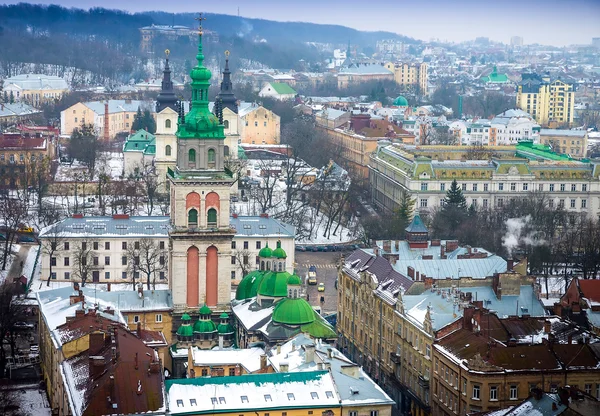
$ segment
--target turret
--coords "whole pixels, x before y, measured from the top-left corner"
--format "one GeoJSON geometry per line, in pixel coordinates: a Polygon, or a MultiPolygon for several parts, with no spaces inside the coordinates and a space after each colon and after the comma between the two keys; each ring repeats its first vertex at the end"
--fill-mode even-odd
{"type": "Polygon", "coordinates": [[[169,56],[170,52],[168,49],[164,51],[166,56],[165,63],[165,67],[163,73],[163,77],[161,85],[161,90],[157,98],[156,107],[156,112],[159,113],[163,110],[168,107],[174,110],[174,111],[178,111],[177,102],[177,98],[174,91],[173,83],[171,79],[171,71],[169,65],[169,56]]]}
{"type": "Polygon", "coordinates": [[[231,73],[229,69],[229,51],[225,52],[226,59],[225,64],[225,68],[223,72],[223,79],[220,87],[220,91],[217,96],[217,99],[220,99],[222,103],[222,108],[220,109],[228,108],[232,111],[237,114],[238,112],[237,98],[235,96],[233,92],[233,85],[231,79],[231,73]]]}

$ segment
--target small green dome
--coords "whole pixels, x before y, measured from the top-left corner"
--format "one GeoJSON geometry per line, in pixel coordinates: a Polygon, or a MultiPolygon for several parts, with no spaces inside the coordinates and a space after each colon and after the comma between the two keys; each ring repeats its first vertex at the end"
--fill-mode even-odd
{"type": "Polygon", "coordinates": [[[273,250],[269,248],[268,243],[267,244],[267,245],[259,251],[259,257],[264,258],[269,258],[272,256],[273,250]]]}
{"type": "Polygon", "coordinates": [[[177,331],[177,335],[182,336],[188,337],[193,336],[193,329],[189,322],[191,319],[189,315],[187,314],[183,314],[182,319],[183,323],[182,324],[178,329],[177,331]]]}
{"type": "Polygon", "coordinates": [[[259,270],[254,270],[244,277],[238,286],[236,290],[236,300],[242,300],[251,298],[257,296],[258,289],[264,277],[265,273],[259,270]]]}
{"type": "Polygon", "coordinates": [[[328,339],[332,339],[337,338],[337,334],[333,328],[328,322],[321,318],[317,318],[314,322],[301,326],[301,331],[310,334],[313,338],[328,339]]]}
{"type": "Polygon", "coordinates": [[[186,313],[185,312],[182,316],[182,321],[191,321],[191,317],[186,313]]]}
{"type": "Polygon", "coordinates": [[[217,330],[219,334],[224,334],[233,333],[234,331],[233,327],[229,322],[229,316],[227,313],[223,312],[220,316],[221,321],[222,320],[226,320],[226,323],[221,323],[217,326],[217,330]]]}
{"type": "Polygon", "coordinates": [[[279,259],[283,259],[287,258],[287,254],[286,253],[281,247],[281,241],[278,241],[277,244],[277,248],[273,251],[272,256],[279,259]]]}
{"type": "Polygon", "coordinates": [[[262,296],[275,297],[287,297],[287,282],[290,276],[290,273],[286,271],[278,272],[268,271],[264,276],[260,285],[258,289],[258,294],[262,296]]]}
{"type": "Polygon", "coordinates": [[[224,311],[221,315],[220,313],[220,319],[229,319],[229,315],[225,312],[224,311]]]}
{"type": "Polygon", "coordinates": [[[287,285],[301,285],[301,281],[299,277],[296,275],[292,275],[288,278],[287,283],[287,285]]]}
{"type": "Polygon", "coordinates": [[[197,66],[191,70],[190,77],[191,77],[193,81],[205,82],[209,81],[212,75],[211,71],[208,68],[204,67],[197,66]]]}
{"type": "Polygon", "coordinates": [[[272,316],[273,321],[281,324],[294,325],[302,325],[311,323],[315,321],[315,312],[309,303],[304,298],[296,298],[292,299],[288,298],[280,301],[275,306],[272,316]]]}
{"type": "Polygon", "coordinates": [[[393,101],[393,105],[395,106],[402,107],[406,107],[408,106],[408,102],[406,98],[403,96],[399,96],[393,101]]]}
{"type": "Polygon", "coordinates": [[[216,331],[217,329],[215,323],[211,320],[200,320],[195,323],[193,328],[193,332],[200,333],[211,333],[216,331]]]}
{"type": "Polygon", "coordinates": [[[205,304],[201,307],[199,311],[200,315],[211,315],[212,312],[210,308],[205,304]]]}

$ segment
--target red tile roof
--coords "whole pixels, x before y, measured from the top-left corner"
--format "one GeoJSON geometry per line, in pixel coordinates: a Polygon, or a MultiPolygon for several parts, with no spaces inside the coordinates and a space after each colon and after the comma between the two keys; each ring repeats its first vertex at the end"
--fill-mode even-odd
{"type": "Polygon", "coordinates": [[[592,279],[578,279],[579,286],[580,290],[585,298],[598,302],[600,302],[600,280],[592,279]]]}
{"type": "Polygon", "coordinates": [[[21,150],[44,150],[46,147],[46,138],[24,138],[19,134],[6,134],[4,135],[0,135],[0,150],[16,149],[21,150]]]}

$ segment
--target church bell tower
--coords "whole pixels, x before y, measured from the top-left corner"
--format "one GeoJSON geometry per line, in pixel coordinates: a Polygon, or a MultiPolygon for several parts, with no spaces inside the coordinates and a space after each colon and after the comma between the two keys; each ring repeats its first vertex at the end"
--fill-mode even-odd
{"type": "Polygon", "coordinates": [[[231,174],[224,169],[224,127],[216,116],[209,111],[208,91],[212,73],[205,67],[202,43],[202,17],[199,16],[197,65],[190,71],[192,94],[190,111],[184,115],[183,106],[179,108],[178,123],[176,135],[177,141],[176,167],[168,169],[167,176],[170,186],[170,236],[171,240],[170,287],[172,291],[175,312],[196,310],[202,302],[212,309],[223,310],[228,308],[231,296],[230,261],[232,240],[236,232],[230,225],[230,189],[234,181],[231,174]]]}

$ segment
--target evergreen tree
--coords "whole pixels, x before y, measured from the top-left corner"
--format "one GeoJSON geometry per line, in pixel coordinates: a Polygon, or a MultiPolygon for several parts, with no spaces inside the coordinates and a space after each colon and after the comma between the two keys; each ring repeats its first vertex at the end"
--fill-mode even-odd
{"type": "Polygon", "coordinates": [[[391,226],[394,230],[396,235],[403,236],[405,228],[409,225],[413,217],[414,211],[415,200],[411,198],[409,193],[403,190],[399,206],[395,212],[394,219],[394,224],[391,226]]]}
{"type": "Polygon", "coordinates": [[[3,97],[3,101],[4,103],[8,103],[9,101],[9,97],[7,92],[5,91],[4,90],[3,97]]]}
{"type": "Polygon", "coordinates": [[[144,110],[143,119],[143,128],[147,130],[149,133],[154,134],[156,131],[156,122],[149,109],[144,110]]]}
{"type": "Polygon", "coordinates": [[[9,101],[12,105],[15,101],[15,99],[13,91],[11,91],[10,90],[9,101]]]}
{"type": "Polygon", "coordinates": [[[468,212],[466,200],[456,180],[453,180],[450,189],[446,192],[446,196],[443,201],[443,205],[434,218],[433,224],[433,228],[438,238],[457,238],[460,234],[460,230],[463,224],[468,218],[468,212]]]}
{"type": "Polygon", "coordinates": [[[133,121],[132,125],[132,129],[133,131],[137,131],[143,128],[142,126],[143,120],[143,114],[140,107],[138,107],[138,109],[133,121]]]}
{"type": "Polygon", "coordinates": [[[444,199],[443,211],[444,210],[450,209],[455,207],[460,209],[466,211],[467,207],[466,204],[466,200],[460,188],[457,183],[456,179],[454,179],[449,190],[446,192],[446,196],[444,199]]]}

